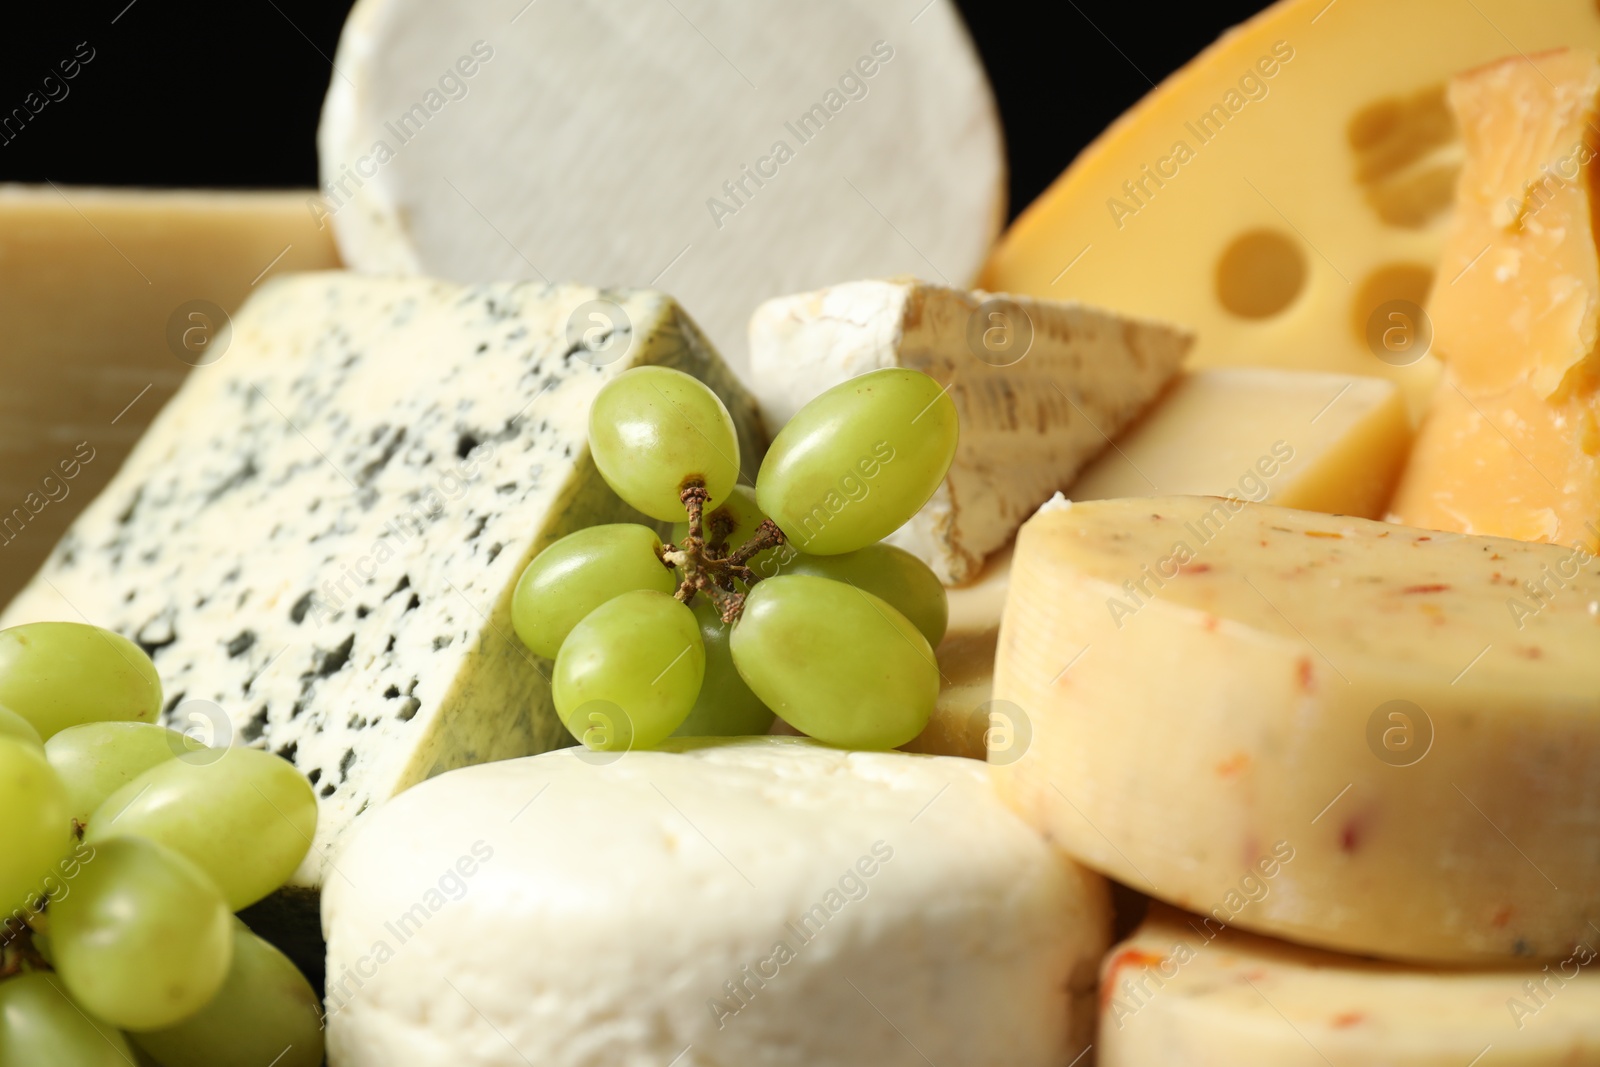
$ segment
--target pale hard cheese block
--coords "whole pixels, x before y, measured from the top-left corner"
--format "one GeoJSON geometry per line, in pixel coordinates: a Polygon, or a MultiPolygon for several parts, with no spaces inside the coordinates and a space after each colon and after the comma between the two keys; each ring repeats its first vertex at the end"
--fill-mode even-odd
{"type": "Polygon", "coordinates": [[[342,1067],[676,1064],[680,1066],[833,1064],[839,1067],[943,1064],[1067,1067],[1092,1039],[1095,967],[1110,938],[1105,882],[1067,860],[999,803],[982,767],[968,761],[888,753],[849,753],[793,738],[668,742],[663,751],[634,752],[614,761],[570,750],[454,772],[424,784],[376,812],[344,851],[322,902],[329,953],[327,1006],[330,1061],[342,1067]]]}
{"type": "MultiPolygon", "coordinates": [[[[1594,973],[1600,934],[1592,933],[1564,959],[1538,967],[1492,970],[1432,969],[1346,957],[1234,931],[1212,920],[1158,906],[1133,936],[1113,948],[1103,965],[1098,1053],[1099,1067],[1369,1067],[1374,1064],[1408,1067],[1587,1067],[1600,1063],[1600,977],[1594,973]]],[[[1273,878],[1257,879],[1270,894],[1273,878]]]]}
{"type": "Polygon", "coordinates": [[[1395,384],[1380,378],[1258,368],[1218,368],[1189,372],[1178,379],[1160,400],[1087,468],[1067,493],[1074,500],[1183,494],[1227,496],[1299,509],[1380,518],[1409,451],[1411,431],[1403,399],[1395,384]]]}
{"type": "Polygon", "coordinates": [[[1084,862],[1151,895],[1203,913],[1222,907],[1234,925],[1312,944],[1401,959],[1456,961],[1563,957],[1600,922],[1600,567],[1591,556],[1555,546],[1455,535],[1217,498],[1173,497],[1060,504],[1043,509],[1019,534],[997,656],[994,697],[1018,705],[1031,724],[1031,743],[1019,760],[992,763],[1004,791],[1026,818],[1084,862]],[[1292,850],[1265,899],[1243,906],[1241,880],[1280,847],[1292,850]]]}
{"type": "Polygon", "coordinates": [[[1231,32],[1167,80],[1110,128],[1015,223],[989,261],[980,284],[994,290],[1082,300],[1124,312],[1172,319],[1198,330],[1195,365],[1268,365],[1390,377],[1404,387],[1414,414],[1424,410],[1438,377],[1437,363],[1427,355],[1420,305],[1455,276],[1439,263],[1460,162],[1460,141],[1444,97],[1444,84],[1457,72],[1501,58],[1555,47],[1600,47],[1600,12],[1590,0],[1403,0],[1284,0],[1231,32]]]}
{"type": "Polygon", "coordinates": [[[192,366],[214,352],[224,319],[265,279],[284,272],[337,266],[331,231],[318,227],[306,193],[270,193],[122,190],[0,184],[0,376],[6,384],[0,391],[0,604],[11,597],[38,567],[73,517],[107,484],[138,437],[192,366]]]}
{"type": "Polygon", "coordinates": [[[1009,582],[1011,546],[992,554],[977,578],[965,586],[947,590],[949,617],[947,630],[935,653],[942,685],[926,729],[901,749],[905,751],[985,759],[991,745],[1004,749],[1009,739],[1005,731],[1009,723],[1003,707],[997,720],[991,700],[995,651],[1009,582]]]}
{"type": "Polygon", "coordinates": [[[580,527],[634,518],[596,473],[586,445],[588,408],[599,388],[631,366],[659,363],[698,375],[720,393],[739,426],[744,458],[756,464],[761,446],[755,407],[676,304],[660,294],[518,283],[465,288],[426,279],[378,279],[330,271],[271,281],[237,316],[227,357],[192,374],[103,494],[70,529],[34,582],[5,611],[0,626],[40,619],[85,619],[129,635],[149,652],[161,674],[172,725],[210,727],[218,741],[276,751],[307,775],[321,799],[316,839],[292,885],[318,887],[335,844],[364,811],[440,770],[544,750],[571,741],[550,705],[547,662],[538,660],[516,639],[509,619],[512,588],[528,559],[554,539],[580,527]],[[632,328],[602,355],[571,339],[566,324],[575,309],[602,298],[627,316],[632,328]]]}
{"type": "Polygon", "coordinates": [[[1067,487],[1085,463],[1147,406],[1176,371],[1194,340],[1188,333],[1159,323],[1129,319],[1075,304],[964,292],[907,279],[854,282],[766,302],[750,320],[750,342],[754,387],[769,426],[778,428],[815,395],[854,376],[885,367],[908,367],[929,374],[947,388],[960,418],[960,443],[949,474],[930,502],[889,540],[923,558],[946,584],[960,584],[976,576],[986,556],[1009,541],[1022,521],[1055,492],[1067,487]]]}
{"type": "Polygon", "coordinates": [[[318,134],[321,177],[341,251],[353,268],[376,272],[420,272],[465,281],[562,276],[671,290],[742,374],[746,320],[761,300],[850,278],[908,272],[942,274],[951,284],[970,285],[1005,218],[1005,167],[1000,131],[989,87],[954,4],[947,0],[818,0],[801,8],[701,0],[653,5],[530,4],[524,0],[360,0],[344,28],[318,134]]]}
{"type": "Polygon", "coordinates": [[[1600,61],[1593,52],[1564,51],[1505,61],[1462,75],[1451,83],[1451,106],[1465,133],[1466,161],[1442,266],[1455,280],[1437,289],[1429,305],[1437,352],[1447,363],[1444,377],[1393,505],[1396,519],[1415,525],[1600,548],[1600,358],[1596,354],[1600,275],[1594,220],[1595,151],[1592,132],[1600,118],[1600,61]]]}

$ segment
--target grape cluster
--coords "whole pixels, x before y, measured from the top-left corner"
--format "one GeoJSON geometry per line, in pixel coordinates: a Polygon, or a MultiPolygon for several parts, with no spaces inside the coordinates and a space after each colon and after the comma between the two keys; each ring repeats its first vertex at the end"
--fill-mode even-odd
{"type": "Polygon", "coordinates": [[[282,886],[304,857],[317,821],[312,787],[285,761],[256,749],[207,747],[190,737],[155,724],[163,698],[155,667],[140,647],[109,631],[77,623],[35,623],[0,631],[0,957],[0,1066],[124,1067],[137,1061],[169,1067],[225,1067],[236,1064],[318,1067],[324,1056],[317,994],[290,961],[231,914],[282,886]]]}
{"type": "Polygon", "coordinates": [[[551,544],[528,564],[513,595],[513,625],[527,647],[554,662],[554,706],[569,731],[591,750],[618,751],[656,746],[669,736],[733,736],[768,732],[774,713],[805,734],[843,748],[888,749],[908,742],[924,729],[939,691],[939,674],[933,652],[947,625],[947,598],[936,576],[917,557],[881,541],[925,505],[947,474],[959,437],[955,405],[935,380],[911,369],[890,368],[855,377],[815,397],[779,432],[761,466],[754,489],[738,484],[740,453],[734,423],[718,396],[695,378],[669,368],[651,367],[626,371],[603,386],[589,414],[589,447],[600,474],[625,502],[656,521],[676,524],[668,544],[648,525],[614,524],[582,529],[551,544]]]}

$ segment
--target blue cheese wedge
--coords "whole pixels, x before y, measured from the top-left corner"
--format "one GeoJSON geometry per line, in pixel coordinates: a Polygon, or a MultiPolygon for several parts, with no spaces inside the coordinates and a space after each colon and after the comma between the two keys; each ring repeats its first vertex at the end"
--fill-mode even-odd
{"type": "Polygon", "coordinates": [[[3,626],[39,619],[85,619],[126,634],[150,652],[164,680],[169,725],[278,753],[307,775],[322,804],[315,842],[291,886],[318,888],[335,845],[370,807],[443,770],[548,750],[570,740],[553,711],[547,678],[551,667],[519,644],[509,620],[511,590],[526,562],[549,542],[577,528],[604,522],[639,520],[599,479],[586,445],[587,410],[600,387],[631,366],[666,365],[694,374],[718,392],[735,418],[746,465],[758,463],[763,442],[755,406],[679,306],[662,294],[520,283],[465,287],[424,279],[387,279],[328,271],[269,282],[235,317],[230,344],[216,363],[196,369],[103,493],[73,525],[43,568],[0,619],[3,626]]]}

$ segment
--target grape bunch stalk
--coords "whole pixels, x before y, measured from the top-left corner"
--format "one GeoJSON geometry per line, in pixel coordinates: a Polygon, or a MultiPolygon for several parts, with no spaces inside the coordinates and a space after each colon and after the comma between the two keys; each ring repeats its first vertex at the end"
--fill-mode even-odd
{"type": "Polygon", "coordinates": [[[589,449],[600,475],[624,502],[658,522],[676,524],[667,544],[650,525],[623,523],[584,528],[557,540],[529,561],[512,596],[512,626],[530,650],[553,661],[552,693],[557,712],[571,734],[589,749],[612,752],[657,746],[669,736],[731,736],[766,733],[776,715],[803,733],[840,748],[887,749],[909,742],[926,726],[940,687],[934,652],[949,615],[944,589],[925,563],[882,539],[901,527],[935,494],[954,459],[959,431],[956,407],[940,384],[914,369],[888,368],[852,378],[814,398],[776,435],[752,487],[738,484],[741,452],[734,422],[718,396],[695,378],[670,368],[648,367],[624,371],[602,387],[589,413],[589,449]]]}
{"type": "Polygon", "coordinates": [[[324,1060],[319,999],[295,965],[231,914],[282,886],[303,859],[316,824],[316,802],[310,786],[289,763],[265,751],[212,747],[156,724],[163,697],[157,670],[141,648],[115,633],[81,623],[41,622],[0,630],[0,934],[0,1067],[124,1067],[137,1061],[162,1067],[224,1067],[275,1062],[283,1067],[316,1067],[324,1060]]]}

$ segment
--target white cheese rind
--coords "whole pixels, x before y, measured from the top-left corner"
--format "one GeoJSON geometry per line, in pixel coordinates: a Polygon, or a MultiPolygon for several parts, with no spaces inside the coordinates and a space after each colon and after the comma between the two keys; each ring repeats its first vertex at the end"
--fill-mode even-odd
{"type": "Polygon", "coordinates": [[[904,279],[851,282],[766,302],[750,320],[750,347],[755,390],[768,426],[776,430],[817,394],[852,377],[883,367],[903,366],[926,372],[947,386],[960,416],[961,440],[949,476],[927,505],[888,540],[921,557],[948,586],[974,579],[987,556],[1004,545],[1040,504],[1072,483],[1081,468],[1153,400],[1178,369],[1193,340],[1189,334],[1155,322],[1125,318],[1078,304],[966,292],[904,279]]]}
{"type": "Polygon", "coordinates": [[[1594,973],[1599,933],[1562,960],[1541,966],[1495,970],[1432,969],[1342,956],[1247,934],[1158,905],[1134,935],[1110,951],[1103,964],[1098,1067],[1403,1067],[1570,1067],[1600,1063],[1600,977],[1594,973]]]}
{"type": "Polygon", "coordinates": [[[342,853],[322,905],[329,946],[328,1030],[330,1059],[341,1067],[665,1064],[688,1067],[830,1064],[841,1067],[943,1064],[1066,1067],[1090,1040],[1094,969],[1109,937],[1105,883],[1070,862],[999,804],[981,766],[966,760],[834,750],[800,739],[768,738],[725,742],[668,742],[669,751],[631,753],[608,765],[567,751],[459,771],[431,781],[379,809],[342,853]],[[772,964],[779,941],[792,949],[792,959],[772,964]],[[745,981],[743,1004],[729,989],[745,981]]]}
{"type": "Polygon", "coordinates": [[[692,1],[653,5],[530,4],[523,0],[362,0],[352,11],[337,52],[318,138],[321,179],[344,261],[370,272],[423,272],[460,281],[564,276],[671,289],[742,374],[746,322],[760,300],[849,278],[907,272],[942,272],[953,284],[970,285],[1003,223],[1006,173],[999,124],[985,75],[950,0],[816,0],[801,8],[692,1]]]}
{"type": "Polygon", "coordinates": [[[38,576],[0,618],[0,626],[43,618],[84,619],[125,633],[149,650],[164,681],[170,723],[280,753],[310,778],[321,799],[316,840],[292,885],[319,886],[329,852],[361,812],[442,769],[541,751],[569,741],[549,702],[548,671],[515,637],[509,619],[511,589],[528,558],[570,530],[631,515],[595,472],[586,447],[587,408],[601,385],[631,365],[659,362],[707,379],[734,414],[747,463],[758,461],[761,430],[751,402],[673,301],[656,293],[502,284],[469,289],[427,279],[378,279],[330,271],[270,281],[235,317],[232,344],[220,362],[195,370],[105,491],[73,525],[38,576]],[[567,320],[582,304],[604,297],[632,322],[626,349],[606,364],[568,337],[567,320]]]}

